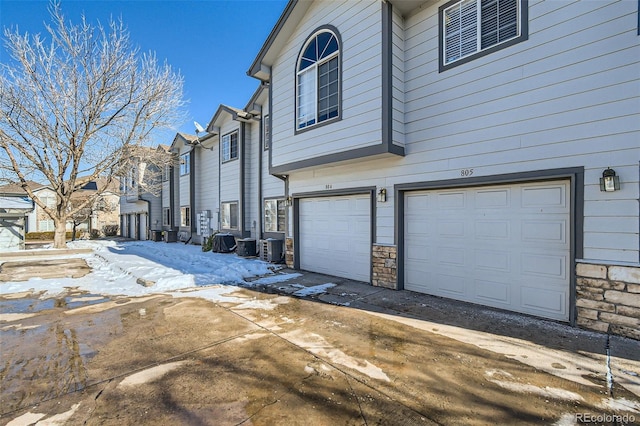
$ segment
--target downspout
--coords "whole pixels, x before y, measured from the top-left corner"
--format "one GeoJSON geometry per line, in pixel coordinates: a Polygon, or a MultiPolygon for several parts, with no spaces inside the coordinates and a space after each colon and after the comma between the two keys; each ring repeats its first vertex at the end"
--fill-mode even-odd
{"type": "Polygon", "coordinates": [[[240,143],[241,147],[240,154],[240,170],[239,174],[240,198],[239,214],[240,220],[239,229],[241,238],[245,238],[245,219],[246,221],[245,212],[245,199],[246,195],[245,186],[245,164],[246,160],[245,149],[245,130],[246,126],[245,122],[240,122],[240,143]]]}
{"type": "Polygon", "coordinates": [[[171,164],[170,169],[169,185],[170,207],[169,205],[170,211],[170,218],[169,225],[171,231],[175,230],[175,171],[175,166],[171,164]]]}
{"type": "Polygon", "coordinates": [[[259,240],[263,238],[262,231],[262,222],[264,215],[263,208],[264,208],[262,200],[263,192],[262,188],[263,176],[263,165],[264,145],[267,141],[264,140],[264,116],[261,116],[259,123],[259,135],[258,142],[259,140],[258,155],[258,205],[258,214],[256,228],[256,239],[259,240]]]}
{"type": "Polygon", "coordinates": [[[190,174],[189,178],[190,182],[189,195],[190,217],[190,234],[191,232],[190,240],[197,231],[196,223],[195,192],[195,176],[196,150],[195,146],[191,149],[190,162],[190,174]]]}

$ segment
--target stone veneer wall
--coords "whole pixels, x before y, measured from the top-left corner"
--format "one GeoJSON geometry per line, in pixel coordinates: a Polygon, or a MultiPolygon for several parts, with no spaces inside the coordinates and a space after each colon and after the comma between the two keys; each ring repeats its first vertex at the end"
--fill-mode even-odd
{"type": "Polygon", "coordinates": [[[375,286],[393,289],[397,289],[397,250],[396,246],[390,245],[384,245],[374,244],[372,249],[373,269],[372,285],[375,286]]]}
{"type": "Polygon", "coordinates": [[[287,237],[286,239],[285,237],[285,262],[287,266],[287,267],[292,268],[294,267],[294,253],[293,238],[291,238],[287,237]]]}
{"type": "Polygon", "coordinates": [[[640,340],[640,267],[578,263],[576,267],[576,290],[577,324],[582,327],[598,331],[610,333],[640,340]]]}

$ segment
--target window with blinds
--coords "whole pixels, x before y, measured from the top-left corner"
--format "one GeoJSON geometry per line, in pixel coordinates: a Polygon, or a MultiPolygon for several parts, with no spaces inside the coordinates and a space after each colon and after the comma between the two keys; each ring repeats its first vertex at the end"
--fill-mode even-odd
{"type": "Polygon", "coordinates": [[[526,39],[526,34],[522,37],[523,33],[521,21],[523,8],[527,3],[523,0],[462,0],[445,5],[441,10],[441,31],[443,56],[442,65],[446,66],[490,49],[512,40],[520,41],[526,39]]]}

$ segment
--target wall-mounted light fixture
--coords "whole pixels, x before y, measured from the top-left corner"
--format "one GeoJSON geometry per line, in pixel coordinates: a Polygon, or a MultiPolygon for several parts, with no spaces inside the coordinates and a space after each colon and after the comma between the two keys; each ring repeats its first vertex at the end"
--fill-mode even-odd
{"type": "Polygon", "coordinates": [[[600,190],[604,192],[612,192],[620,189],[620,183],[619,178],[614,170],[610,168],[608,168],[603,171],[602,176],[600,179],[600,190]]]}
{"type": "Polygon", "coordinates": [[[287,196],[284,201],[285,206],[291,206],[292,204],[292,198],[291,196],[287,196]]]}
{"type": "Polygon", "coordinates": [[[386,188],[380,188],[377,194],[377,201],[380,202],[386,202],[387,200],[387,195],[386,188]]]}

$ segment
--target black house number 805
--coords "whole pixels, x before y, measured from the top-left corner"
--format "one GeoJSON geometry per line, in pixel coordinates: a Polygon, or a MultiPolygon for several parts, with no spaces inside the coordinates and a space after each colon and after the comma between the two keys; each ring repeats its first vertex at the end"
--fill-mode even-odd
{"type": "Polygon", "coordinates": [[[462,169],[461,172],[460,171],[462,177],[468,177],[473,175],[474,171],[475,170],[471,168],[469,169],[462,169]]]}

